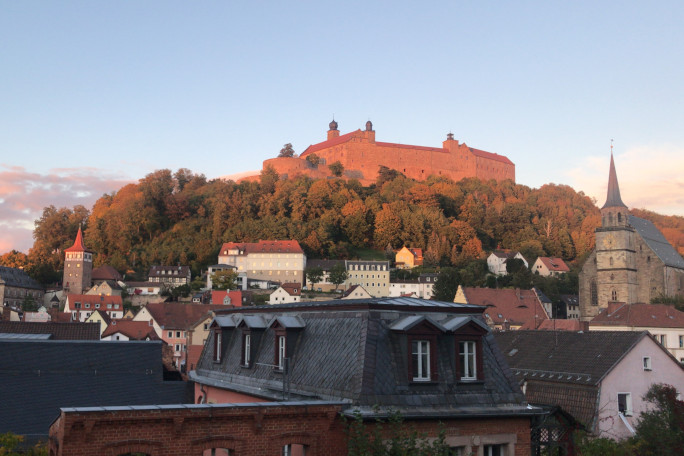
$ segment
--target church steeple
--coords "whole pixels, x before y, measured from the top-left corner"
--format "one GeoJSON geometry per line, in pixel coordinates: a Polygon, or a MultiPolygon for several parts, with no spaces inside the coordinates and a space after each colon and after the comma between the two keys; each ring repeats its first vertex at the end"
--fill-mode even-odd
{"type": "Polygon", "coordinates": [[[608,185],[607,196],[606,201],[602,209],[610,207],[627,207],[622,201],[621,199],[617,176],[615,168],[613,155],[611,150],[611,155],[610,164],[608,185]]]}
{"type": "Polygon", "coordinates": [[[628,221],[629,214],[628,209],[621,199],[616,170],[611,146],[611,157],[610,164],[608,185],[606,202],[601,209],[603,227],[625,227],[629,224],[628,221]]]}

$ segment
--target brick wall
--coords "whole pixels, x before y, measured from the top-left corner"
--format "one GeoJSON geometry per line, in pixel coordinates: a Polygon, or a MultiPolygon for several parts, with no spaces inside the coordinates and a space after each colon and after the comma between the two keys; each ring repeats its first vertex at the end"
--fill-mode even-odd
{"type": "MultiPolygon", "coordinates": [[[[50,456],[71,455],[75,456],[96,454],[110,456],[139,452],[151,455],[201,455],[204,450],[214,448],[230,448],[238,455],[280,455],[285,444],[299,444],[307,446],[307,456],[326,455],[343,455],[347,453],[345,423],[339,416],[342,405],[329,403],[315,403],[283,404],[270,403],[261,405],[198,405],[99,409],[63,409],[59,417],[50,428],[50,456]]],[[[474,454],[480,453],[485,444],[505,442],[514,448],[513,456],[530,455],[530,421],[526,418],[446,420],[442,424],[448,441],[459,445],[466,444],[474,454]]],[[[441,427],[434,419],[405,423],[432,437],[436,437],[441,427]]]]}

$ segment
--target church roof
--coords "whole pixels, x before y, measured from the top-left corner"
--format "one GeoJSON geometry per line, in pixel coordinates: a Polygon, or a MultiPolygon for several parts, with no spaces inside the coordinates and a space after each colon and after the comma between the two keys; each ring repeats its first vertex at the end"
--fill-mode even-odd
{"type": "Polygon", "coordinates": [[[608,187],[607,192],[607,198],[603,208],[610,207],[627,207],[621,200],[620,192],[612,152],[611,154],[608,187]]]}
{"type": "Polygon", "coordinates": [[[647,244],[665,265],[681,269],[684,269],[684,260],[682,257],[666,239],[662,233],[658,230],[652,222],[629,214],[629,223],[640,235],[647,244]]]}

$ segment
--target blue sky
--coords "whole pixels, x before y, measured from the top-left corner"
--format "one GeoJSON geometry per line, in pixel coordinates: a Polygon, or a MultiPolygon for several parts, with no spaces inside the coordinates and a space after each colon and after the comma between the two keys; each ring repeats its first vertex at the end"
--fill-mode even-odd
{"type": "Polygon", "coordinates": [[[536,188],[547,183],[567,184],[603,201],[612,138],[623,198],[630,207],[643,207],[666,214],[684,215],[684,27],[684,5],[680,2],[581,2],[530,1],[510,2],[192,2],[168,1],[66,2],[6,1],[0,5],[0,229],[6,231],[0,249],[28,250],[33,221],[44,206],[90,205],[99,195],[160,168],[189,168],[211,178],[260,169],[263,160],[276,156],[284,143],[291,142],[297,152],[324,139],[333,113],[343,134],[373,121],[377,140],[438,147],[449,131],[467,145],[508,156],[516,165],[517,182],[536,188]]]}

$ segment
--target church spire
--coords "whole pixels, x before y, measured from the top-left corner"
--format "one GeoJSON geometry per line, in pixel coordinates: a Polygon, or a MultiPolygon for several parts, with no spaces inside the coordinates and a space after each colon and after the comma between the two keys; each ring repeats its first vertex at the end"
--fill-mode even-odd
{"type": "Polygon", "coordinates": [[[615,169],[614,161],[612,151],[612,143],[611,146],[611,155],[609,175],[607,194],[606,202],[602,208],[615,207],[627,207],[622,201],[621,199],[617,176],[615,169]]]}

